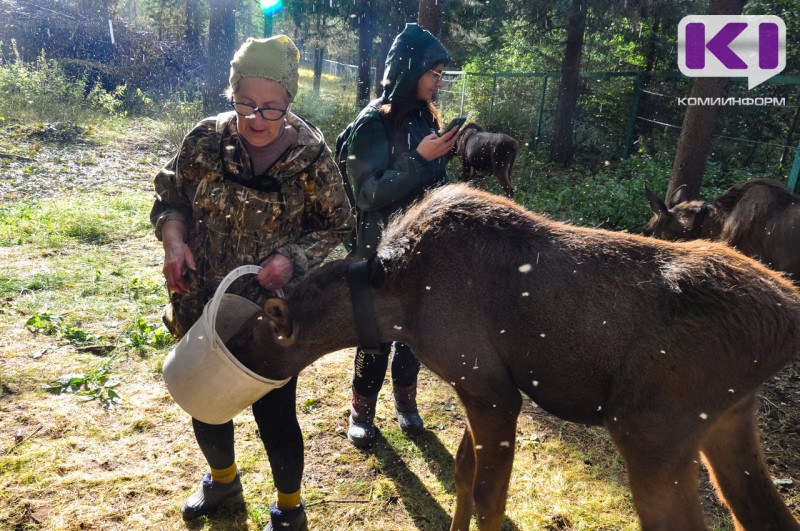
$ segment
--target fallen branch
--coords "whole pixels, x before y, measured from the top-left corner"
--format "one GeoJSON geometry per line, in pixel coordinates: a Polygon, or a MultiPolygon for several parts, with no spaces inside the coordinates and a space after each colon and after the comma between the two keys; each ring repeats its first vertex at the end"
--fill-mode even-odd
{"type": "Polygon", "coordinates": [[[5,456],[8,456],[14,449],[33,437],[37,433],[42,429],[43,425],[39,425],[31,434],[26,437],[22,438],[17,438],[12,446],[6,451],[5,456]]]}
{"type": "Polygon", "coordinates": [[[26,162],[35,162],[35,160],[33,159],[17,155],[10,154],[4,153],[0,153],[0,158],[13,159],[20,160],[26,162]]]}
{"type": "Polygon", "coordinates": [[[315,505],[332,504],[337,503],[341,504],[352,503],[368,503],[372,500],[364,499],[356,499],[350,500],[340,499],[342,500],[336,499],[338,500],[322,500],[314,502],[306,503],[305,506],[307,508],[315,505]]]}

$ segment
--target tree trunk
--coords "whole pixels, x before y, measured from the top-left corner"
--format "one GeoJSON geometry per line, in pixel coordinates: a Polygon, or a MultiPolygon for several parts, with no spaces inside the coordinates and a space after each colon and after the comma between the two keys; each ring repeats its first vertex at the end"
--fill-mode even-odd
{"type": "Polygon", "coordinates": [[[363,106],[369,101],[371,82],[371,71],[373,44],[374,37],[376,32],[375,28],[374,13],[371,0],[361,0],[359,16],[359,58],[357,84],[357,92],[356,96],[358,105],[363,106]]]}
{"type": "Polygon", "coordinates": [[[203,103],[204,111],[207,115],[214,114],[227,110],[227,102],[222,95],[227,87],[230,73],[230,61],[235,50],[235,14],[236,0],[210,0],[209,33],[206,56],[207,60],[206,81],[203,91],[203,103]]]}
{"type": "MultiPolygon", "coordinates": [[[[720,106],[703,106],[698,105],[687,107],[677,147],[670,180],[665,197],[670,197],[679,186],[686,185],[687,198],[692,199],[698,198],[711,145],[714,129],[720,113],[720,106]]],[[[705,98],[726,97],[729,89],[729,78],[708,78],[698,77],[694,81],[690,97],[705,98]]],[[[708,15],[741,15],[745,0],[710,0],[708,15]]]]}
{"type": "Polygon", "coordinates": [[[313,87],[314,94],[319,94],[320,90],[322,72],[323,68],[325,51],[321,44],[317,44],[314,48],[314,64],[313,87]]]}
{"type": "Polygon", "coordinates": [[[419,0],[418,15],[418,25],[427,30],[437,37],[441,37],[442,23],[442,17],[444,10],[446,0],[419,0]]]}
{"type": "Polygon", "coordinates": [[[200,50],[200,10],[198,2],[200,0],[185,0],[184,8],[185,10],[185,25],[184,40],[191,49],[200,50]]]}
{"type": "Polygon", "coordinates": [[[580,79],[580,69],[588,0],[573,0],[568,18],[565,51],[562,65],[555,125],[554,135],[550,148],[549,160],[565,166],[571,161],[574,154],[574,130],[580,79]]]}
{"type": "MultiPolygon", "coordinates": [[[[660,39],[661,17],[656,5],[651,12],[652,26],[651,31],[648,37],[648,43],[646,49],[646,60],[645,73],[648,74],[654,72],[657,53],[657,46],[660,39]]],[[[652,81],[652,75],[643,75],[639,104],[638,109],[650,109],[651,99],[648,89],[652,81]]],[[[645,121],[638,125],[639,133],[644,137],[649,139],[652,136],[655,124],[654,122],[645,121]]],[[[655,120],[659,118],[657,110],[650,118],[655,120]]]]}
{"type": "Polygon", "coordinates": [[[779,163],[782,168],[787,161],[789,151],[793,144],[794,133],[796,129],[798,122],[798,118],[800,118],[800,107],[798,107],[795,113],[790,126],[788,130],[784,147],[779,163]]]}

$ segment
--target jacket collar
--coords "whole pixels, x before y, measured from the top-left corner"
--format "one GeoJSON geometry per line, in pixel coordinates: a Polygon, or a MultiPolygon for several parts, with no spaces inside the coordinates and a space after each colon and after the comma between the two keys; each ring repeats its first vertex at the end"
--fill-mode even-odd
{"type": "MultiPolygon", "coordinates": [[[[269,176],[279,182],[283,182],[308,168],[317,161],[326,148],[322,132],[315,126],[299,115],[289,112],[286,118],[286,123],[298,131],[297,145],[291,147],[269,171],[269,176]]],[[[250,163],[236,125],[236,115],[234,111],[218,114],[216,122],[216,130],[221,136],[221,144],[223,148],[222,157],[224,166],[229,169],[238,168],[250,163]],[[239,149],[225,149],[225,146],[238,146],[239,149]],[[241,159],[238,154],[247,159],[247,163],[241,159]]]]}

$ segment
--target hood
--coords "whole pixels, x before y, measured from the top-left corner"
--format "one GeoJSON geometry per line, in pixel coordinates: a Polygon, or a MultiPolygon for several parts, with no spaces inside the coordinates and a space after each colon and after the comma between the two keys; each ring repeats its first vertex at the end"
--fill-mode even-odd
{"type": "Polygon", "coordinates": [[[386,103],[414,97],[416,93],[416,86],[419,79],[430,68],[440,63],[448,64],[452,61],[449,53],[433,34],[414,23],[408,23],[405,28],[395,39],[387,55],[385,73],[382,85],[384,87],[382,101],[386,103]]]}

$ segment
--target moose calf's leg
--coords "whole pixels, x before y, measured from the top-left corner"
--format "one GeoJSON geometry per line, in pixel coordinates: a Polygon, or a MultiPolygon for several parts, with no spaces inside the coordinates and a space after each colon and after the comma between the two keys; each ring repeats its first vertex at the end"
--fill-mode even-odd
{"type": "Polygon", "coordinates": [[[455,509],[451,525],[451,531],[468,531],[473,509],[473,494],[472,490],[474,477],[475,459],[473,442],[469,427],[466,427],[456,454],[455,473],[456,501],[455,509]]]}
{"type": "Polygon", "coordinates": [[[706,529],[703,513],[697,490],[698,481],[699,451],[695,433],[691,427],[676,426],[675,419],[655,418],[645,426],[619,423],[612,423],[608,427],[616,445],[626,462],[633,499],[643,531],[698,531],[706,529]]]}
{"type": "Polygon", "coordinates": [[[755,392],[740,402],[717,421],[703,440],[701,448],[713,482],[722,500],[733,513],[736,529],[791,530],[800,529],[800,525],[792,516],[774,485],[767,469],[758,437],[755,413],[755,392]]]}
{"type": "Polygon", "coordinates": [[[496,174],[496,176],[507,197],[513,199],[514,195],[513,189],[511,183],[510,169],[508,166],[504,166],[499,168],[496,174]]]}
{"type": "Polygon", "coordinates": [[[462,157],[460,180],[463,182],[467,182],[471,180],[472,176],[472,168],[468,162],[462,157]]]}
{"type": "MultiPolygon", "coordinates": [[[[482,531],[499,531],[505,512],[505,506],[514,457],[517,418],[521,407],[521,398],[518,392],[512,392],[508,396],[484,395],[474,400],[466,400],[462,397],[467,414],[475,458],[472,490],[478,528],[482,531]]],[[[515,389],[509,383],[508,390],[515,389]]]]}

